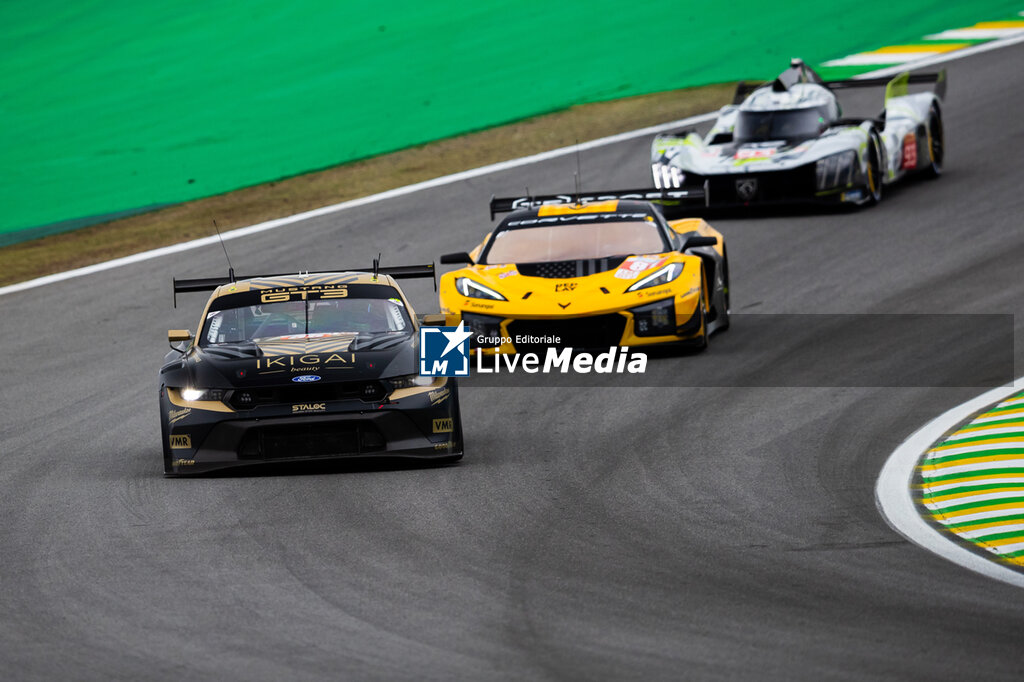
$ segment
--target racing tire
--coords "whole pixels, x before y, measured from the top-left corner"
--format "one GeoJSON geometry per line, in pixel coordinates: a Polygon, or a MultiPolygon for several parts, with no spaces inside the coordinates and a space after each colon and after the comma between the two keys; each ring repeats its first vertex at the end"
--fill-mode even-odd
{"type": "Polygon", "coordinates": [[[933,179],[941,176],[944,153],[944,135],[941,115],[937,106],[933,103],[929,111],[928,128],[928,148],[930,163],[924,170],[924,176],[933,179]]]}
{"type": "Polygon", "coordinates": [[[720,332],[729,328],[731,311],[729,281],[729,274],[727,253],[723,246],[723,262],[722,266],[724,311],[721,312],[722,321],[719,327],[720,332]]]}
{"type": "MultiPolygon", "coordinates": [[[[173,468],[171,464],[171,453],[169,445],[169,428],[166,415],[161,404],[161,437],[163,461],[163,471],[165,476],[169,476],[174,474],[173,468]]],[[[161,384],[160,391],[161,399],[166,390],[166,386],[161,384]]]]}
{"type": "Polygon", "coordinates": [[[706,351],[708,345],[707,315],[704,300],[703,290],[701,293],[701,301],[698,310],[700,317],[700,334],[689,342],[689,347],[694,353],[706,351]]]}
{"type": "Polygon", "coordinates": [[[879,203],[882,198],[883,176],[881,160],[881,144],[877,134],[873,132],[870,139],[871,141],[868,153],[867,175],[865,189],[868,195],[866,202],[869,205],[874,205],[879,203]]]}

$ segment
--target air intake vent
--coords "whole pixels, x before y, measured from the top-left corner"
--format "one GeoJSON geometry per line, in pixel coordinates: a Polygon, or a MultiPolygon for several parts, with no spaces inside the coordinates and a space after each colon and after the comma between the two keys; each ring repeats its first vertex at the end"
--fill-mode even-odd
{"type": "Polygon", "coordinates": [[[625,260],[626,256],[615,256],[607,258],[579,260],[556,261],[536,263],[525,263],[517,264],[516,268],[522,276],[555,279],[567,279],[585,276],[615,269],[625,260]]]}

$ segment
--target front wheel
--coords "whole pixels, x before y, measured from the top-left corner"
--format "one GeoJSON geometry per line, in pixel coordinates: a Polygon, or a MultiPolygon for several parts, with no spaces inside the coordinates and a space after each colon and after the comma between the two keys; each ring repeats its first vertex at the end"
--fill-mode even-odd
{"type": "Polygon", "coordinates": [[[691,341],[691,347],[694,352],[700,352],[706,350],[708,346],[708,338],[707,317],[703,293],[702,291],[698,310],[700,325],[700,331],[698,336],[694,337],[691,341]]]}
{"type": "Polygon", "coordinates": [[[724,311],[720,314],[722,319],[718,330],[724,330],[728,328],[730,324],[731,307],[730,298],[729,280],[728,257],[723,246],[723,261],[722,268],[723,290],[723,303],[724,311]]]}
{"type": "Polygon", "coordinates": [[[883,175],[881,159],[882,159],[880,142],[877,135],[872,134],[868,154],[868,160],[866,172],[867,175],[865,187],[868,194],[867,204],[874,205],[880,202],[882,197],[883,175]]]}
{"type": "Polygon", "coordinates": [[[171,463],[171,453],[169,445],[169,424],[166,410],[162,399],[166,391],[166,386],[162,384],[160,388],[161,434],[164,474],[169,475],[175,473],[171,463]]]}

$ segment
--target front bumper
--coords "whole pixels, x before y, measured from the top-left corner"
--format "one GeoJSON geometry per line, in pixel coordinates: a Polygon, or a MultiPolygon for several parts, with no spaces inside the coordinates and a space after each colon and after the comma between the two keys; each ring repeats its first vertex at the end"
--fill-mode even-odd
{"type": "MultiPolygon", "coordinates": [[[[820,190],[817,187],[815,163],[785,170],[729,173],[717,175],[700,175],[696,173],[686,173],[686,185],[705,189],[707,205],[713,208],[727,208],[749,206],[802,204],[828,204],[861,203],[869,198],[869,193],[864,189],[865,182],[860,173],[855,173],[853,182],[820,190]]],[[[677,202],[657,201],[662,205],[669,208],[686,206],[677,202]]]]}
{"type": "Polygon", "coordinates": [[[605,314],[549,317],[507,317],[483,316],[467,311],[449,317],[447,324],[455,326],[463,319],[474,334],[470,341],[473,349],[484,354],[542,352],[548,347],[561,348],[570,347],[576,350],[593,350],[619,346],[633,347],[687,342],[699,336],[702,330],[698,308],[698,295],[664,299],[633,308],[605,314]]]}
{"type": "Polygon", "coordinates": [[[170,424],[167,415],[180,415],[183,408],[171,402],[167,390],[161,390],[165,468],[167,474],[178,475],[202,473],[237,466],[273,462],[294,462],[344,458],[409,458],[420,459],[451,458],[462,454],[463,448],[457,391],[454,381],[449,381],[443,388],[423,391],[397,401],[371,404],[348,400],[325,404],[324,411],[313,414],[280,415],[268,410],[257,417],[257,410],[227,412],[193,409],[170,424]]]}

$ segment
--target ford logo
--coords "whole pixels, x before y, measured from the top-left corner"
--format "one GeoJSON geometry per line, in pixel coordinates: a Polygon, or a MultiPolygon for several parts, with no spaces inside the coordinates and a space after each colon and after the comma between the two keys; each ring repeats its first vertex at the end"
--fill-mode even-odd
{"type": "Polygon", "coordinates": [[[292,381],[302,383],[315,382],[321,380],[321,377],[317,375],[300,375],[292,378],[292,381]]]}

